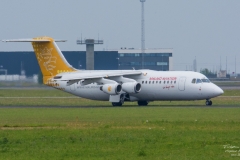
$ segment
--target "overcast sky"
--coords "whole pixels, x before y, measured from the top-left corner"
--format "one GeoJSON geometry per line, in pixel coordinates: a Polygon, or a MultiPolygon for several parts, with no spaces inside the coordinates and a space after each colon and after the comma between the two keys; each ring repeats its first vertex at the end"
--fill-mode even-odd
{"type": "MultiPolygon", "coordinates": [[[[122,47],[128,47],[141,48],[141,3],[137,0],[58,0],[1,0],[0,5],[0,39],[30,38],[38,36],[49,36],[58,39],[65,39],[69,41],[62,43],[58,43],[60,49],[64,51],[85,51],[85,46],[76,45],[76,40],[81,37],[86,38],[104,39],[104,45],[95,45],[95,50],[112,49],[118,49],[122,47]]],[[[237,62],[237,72],[240,73],[240,0],[146,0],[145,5],[145,30],[146,48],[173,48],[174,66],[174,70],[182,70],[192,68],[193,60],[196,56],[198,71],[202,68],[207,68],[215,70],[220,68],[220,56],[222,61],[222,69],[226,69],[226,56],[228,60],[228,71],[235,72],[235,55],[237,62]]],[[[32,51],[30,43],[0,43],[0,51],[32,51]]]]}

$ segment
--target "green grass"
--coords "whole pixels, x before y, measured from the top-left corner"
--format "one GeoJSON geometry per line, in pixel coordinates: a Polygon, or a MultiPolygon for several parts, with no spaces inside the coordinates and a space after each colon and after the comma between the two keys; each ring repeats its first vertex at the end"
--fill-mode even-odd
{"type": "Polygon", "coordinates": [[[4,108],[0,109],[0,124],[1,128],[0,133],[0,159],[232,159],[231,154],[226,152],[222,145],[230,144],[236,146],[240,146],[239,130],[240,132],[239,118],[240,108],[184,108],[132,107],[130,108],[86,108],[82,109],[76,108],[4,108]]]}
{"type": "Polygon", "coordinates": [[[221,96],[240,96],[240,90],[224,90],[224,94],[221,96]]]}
{"type": "Polygon", "coordinates": [[[3,98],[6,97],[44,97],[48,96],[59,97],[67,97],[72,95],[56,90],[0,90],[0,106],[11,106],[9,107],[0,107],[0,159],[84,159],[202,159],[215,159],[219,160],[232,159],[239,159],[240,156],[234,157],[226,150],[231,150],[235,151],[237,149],[224,149],[224,145],[229,144],[233,146],[240,147],[240,106],[240,98],[231,96],[240,96],[240,90],[233,90],[225,91],[224,95],[226,97],[213,98],[213,106],[221,106],[213,108],[204,106],[204,101],[179,101],[173,102],[163,101],[151,102],[149,106],[145,107],[137,107],[135,103],[127,103],[122,107],[112,107],[109,102],[92,101],[81,98],[58,99],[50,98],[39,98],[35,99],[29,98],[3,98]],[[70,106],[62,108],[58,107],[52,108],[34,106],[57,106],[70,106]],[[78,106],[89,106],[85,108],[78,108],[78,106]],[[24,106],[19,109],[13,106],[24,106]],[[94,105],[99,107],[92,108],[94,105]]]}

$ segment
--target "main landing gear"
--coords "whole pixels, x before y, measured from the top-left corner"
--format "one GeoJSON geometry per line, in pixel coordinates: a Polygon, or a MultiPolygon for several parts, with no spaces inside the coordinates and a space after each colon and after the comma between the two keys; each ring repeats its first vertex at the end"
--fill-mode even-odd
{"type": "MultiPolygon", "coordinates": [[[[112,102],[112,106],[122,106],[124,103],[124,101],[129,101],[130,99],[128,94],[122,94],[121,93],[119,102],[112,102]]],[[[150,101],[138,101],[138,105],[141,106],[147,106],[149,102],[150,101]]]]}
{"type": "Polygon", "coordinates": [[[206,99],[206,106],[211,106],[212,105],[212,101],[210,99],[206,99]]]}
{"type": "Polygon", "coordinates": [[[126,95],[122,94],[121,93],[120,100],[119,102],[112,102],[112,106],[122,106],[124,103],[125,96],[126,95]]]}

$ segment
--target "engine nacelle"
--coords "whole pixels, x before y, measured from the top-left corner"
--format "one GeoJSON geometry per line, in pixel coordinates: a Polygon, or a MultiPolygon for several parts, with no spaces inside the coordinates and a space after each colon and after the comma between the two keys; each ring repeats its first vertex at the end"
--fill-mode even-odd
{"type": "Polygon", "coordinates": [[[100,87],[100,90],[104,92],[105,93],[109,94],[110,95],[116,95],[120,93],[122,89],[122,86],[121,85],[116,83],[117,84],[106,84],[100,87]]]}
{"type": "Polygon", "coordinates": [[[141,90],[141,84],[136,82],[126,82],[128,83],[123,83],[122,86],[122,90],[128,93],[139,93],[141,90]]]}

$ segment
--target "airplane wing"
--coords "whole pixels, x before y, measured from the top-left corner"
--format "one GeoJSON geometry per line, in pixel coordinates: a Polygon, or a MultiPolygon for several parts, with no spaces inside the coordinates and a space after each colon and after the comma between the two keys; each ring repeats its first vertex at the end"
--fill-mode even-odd
{"type": "Polygon", "coordinates": [[[135,81],[134,79],[126,78],[123,76],[141,75],[142,73],[142,71],[136,70],[132,70],[126,71],[127,70],[123,71],[106,71],[90,72],[92,71],[86,72],[87,71],[82,72],[78,72],[75,74],[73,73],[72,75],[66,74],[66,75],[64,74],[55,76],[54,79],[57,79],[63,81],[67,81],[69,86],[79,81],[82,81],[84,85],[96,82],[96,83],[100,83],[104,84],[109,83],[116,83],[120,81],[123,82],[131,82],[135,81]]]}

